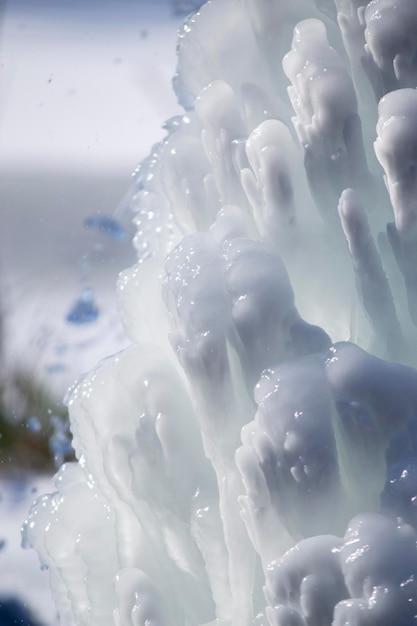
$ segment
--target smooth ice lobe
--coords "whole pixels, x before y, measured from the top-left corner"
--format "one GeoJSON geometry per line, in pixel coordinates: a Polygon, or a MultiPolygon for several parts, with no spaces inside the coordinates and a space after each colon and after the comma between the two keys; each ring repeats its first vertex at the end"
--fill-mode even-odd
{"type": "Polygon", "coordinates": [[[271,562],[266,571],[266,582],[265,593],[268,604],[267,613],[269,621],[272,626],[283,626],[288,624],[292,626],[318,626],[322,624],[332,624],[334,606],[348,595],[337,551],[342,543],[341,539],[328,535],[312,538],[300,542],[292,548],[278,561],[271,562]]]}
{"type": "Polygon", "coordinates": [[[367,166],[363,147],[360,118],[357,112],[357,99],[352,80],[342,60],[334,49],[329,45],[324,24],[318,20],[306,20],[296,25],[291,51],[286,54],[283,60],[284,71],[292,84],[287,90],[295,113],[293,123],[300,142],[304,149],[304,163],[311,190],[320,209],[325,214],[332,216],[335,204],[342,190],[350,185],[363,188],[367,175],[367,166]]]}
{"type": "Polygon", "coordinates": [[[380,73],[383,93],[379,92],[378,97],[390,91],[401,88],[417,86],[417,6],[414,0],[403,0],[396,2],[389,0],[372,0],[365,9],[364,17],[366,24],[365,34],[366,42],[366,50],[380,73]]]}
{"type": "Polygon", "coordinates": [[[390,93],[382,98],[378,108],[379,118],[377,128],[377,138],[375,144],[375,152],[385,172],[385,181],[394,211],[396,228],[399,234],[403,239],[416,241],[417,235],[417,95],[416,89],[402,89],[390,93]]]}
{"type": "Polygon", "coordinates": [[[105,214],[97,213],[87,217],[84,222],[84,228],[93,229],[104,234],[111,239],[118,241],[123,241],[127,239],[127,233],[120,222],[113,217],[105,214]]]}
{"type": "Polygon", "coordinates": [[[377,136],[374,146],[377,157],[385,172],[384,179],[394,213],[395,223],[387,223],[388,238],[398,266],[404,279],[409,314],[414,326],[417,325],[417,281],[415,269],[417,257],[417,93],[415,89],[406,88],[392,91],[381,99],[378,109],[379,117],[377,127],[377,136]]]}
{"type": "Polygon", "coordinates": [[[358,402],[364,406],[375,420],[382,437],[402,425],[417,412],[417,373],[414,369],[395,363],[383,360],[366,353],[364,350],[352,343],[342,342],[333,346],[329,351],[326,361],[326,371],[331,386],[338,398],[358,402]]]}
{"type": "Polygon", "coordinates": [[[254,211],[254,217],[261,235],[270,241],[285,237],[290,231],[296,219],[294,199],[295,192],[293,186],[295,158],[295,147],[288,129],[283,123],[276,120],[266,120],[253,130],[246,143],[246,153],[251,168],[241,168],[241,175],[242,185],[254,211]]]}

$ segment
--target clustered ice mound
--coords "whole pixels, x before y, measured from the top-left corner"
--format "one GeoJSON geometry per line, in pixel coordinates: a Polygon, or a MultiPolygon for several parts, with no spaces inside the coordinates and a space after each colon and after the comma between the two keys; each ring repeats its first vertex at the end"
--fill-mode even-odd
{"type": "Polygon", "coordinates": [[[408,626],[417,622],[417,299],[416,165],[417,161],[417,4],[412,0],[212,0],[187,20],[179,35],[177,75],[173,83],[186,113],[167,122],[167,137],[138,168],[133,193],[138,263],[119,278],[121,312],[132,347],[102,362],[70,391],[67,397],[77,463],[64,465],[56,476],[56,492],[36,500],[23,527],[24,544],[35,548],[48,571],[63,626],[408,626]]]}
{"type": "Polygon", "coordinates": [[[359,626],[408,626],[416,623],[417,589],[415,575],[417,565],[416,534],[413,528],[400,522],[395,522],[375,513],[368,513],[351,519],[343,539],[328,535],[303,540],[288,551],[280,561],[272,562],[267,570],[265,592],[269,605],[267,612],[269,623],[274,626],[299,626],[326,624],[334,626],[344,626],[352,624],[359,626]]]}

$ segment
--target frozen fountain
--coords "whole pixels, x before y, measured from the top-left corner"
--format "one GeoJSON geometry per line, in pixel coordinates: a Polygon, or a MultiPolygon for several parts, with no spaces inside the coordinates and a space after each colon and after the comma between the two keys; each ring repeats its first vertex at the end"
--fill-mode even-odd
{"type": "Polygon", "coordinates": [[[137,169],[131,202],[136,228],[137,265],[121,274],[119,284],[120,311],[132,346],[102,362],[67,394],[77,464],[64,464],[56,476],[56,492],[36,499],[23,528],[24,544],[37,550],[43,567],[48,568],[61,625],[176,626],[407,626],[417,623],[417,353],[416,331],[417,319],[417,4],[410,0],[214,0],[189,17],[179,35],[178,72],[173,83],[186,114],[167,122],[167,137],[137,169]]]}

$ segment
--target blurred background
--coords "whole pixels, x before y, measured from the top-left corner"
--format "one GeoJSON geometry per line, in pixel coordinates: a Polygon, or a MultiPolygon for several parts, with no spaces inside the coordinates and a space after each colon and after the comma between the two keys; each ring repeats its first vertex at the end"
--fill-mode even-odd
{"type": "Polygon", "coordinates": [[[163,136],[162,122],[181,112],[170,84],[175,71],[176,33],[185,16],[203,3],[193,0],[0,0],[0,624],[53,625],[58,622],[48,591],[47,572],[41,572],[34,552],[20,550],[20,526],[35,495],[53,490],[51,477],[58,466],[72,455],[66,411],[62,399],[67,387],[104,357],[121,349],[127,343],[118,318],[115,299],[115,284],[119,271],[135,262],[131,240],[133,232],[126,203],[133,170],[163,136]]]}

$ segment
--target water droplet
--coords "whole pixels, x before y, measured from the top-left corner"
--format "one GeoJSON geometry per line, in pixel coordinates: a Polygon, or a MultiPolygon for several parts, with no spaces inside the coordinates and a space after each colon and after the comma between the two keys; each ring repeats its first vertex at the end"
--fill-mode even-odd
{"type": "Polygon", "coordinates": [[[84,222],[84,226],[87,228],[93,229],[101,232],[113,240],[122,241],[126,240],[128,234],[119,221],[108,215],[98,213],[87,217],[84,222]]]}
{"type": "Polygon", "coordinates": [[[164,123],[161,127],[169,132],[172,132],[176,130],[180,127],[182,119],[182,116],[177,115],[170,118],[166,121],[164,123]]]}
{"type": "Polygon", "coordinates": [[[52,416],[51,421],[53,432],[49,440],[49,447],[54,459],[55,466],[58,468],[64,463],[66,457],[73,455],[73,450],[69,430],[69,422],[57,416],[52,416]]]}
{"type": "Polygon", "coordinates": [[[66,371],[66,366],[62,363],[57,362],[55,363],[49,364],[45,367],[45,371],[49,374],[53,374],[60,373],[66,371]]]}
{"type": "Polygon", "coordinates": [[[66,317],[66,322],[80,325],[84,324],[88,324],[96,321],[99,315],[99,311],[94,301],[93,293],[91,288],[85,288],[82,293],[79,299],[78,298],[66,317]]]}
{"type": "Polygon", "coordinates": [[[41,431],[42,427],[41,423],[38,417],[34,416],[30,416],[32,417],[29,417],[26,423],[27,429],[34,433],[38,433],[41,431]]]}

